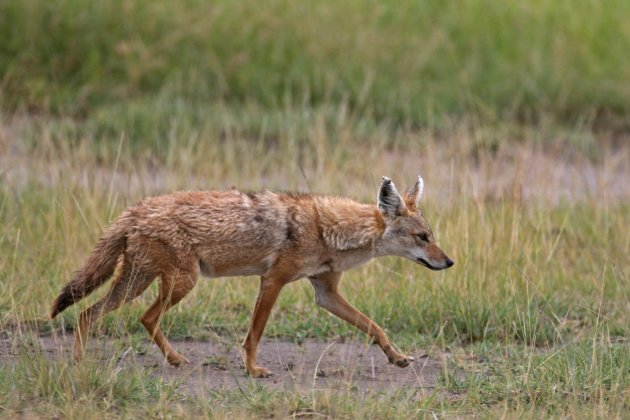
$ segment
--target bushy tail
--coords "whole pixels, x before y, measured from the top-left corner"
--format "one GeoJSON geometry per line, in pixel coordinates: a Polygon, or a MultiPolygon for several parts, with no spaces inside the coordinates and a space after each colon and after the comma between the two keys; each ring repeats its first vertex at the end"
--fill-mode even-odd
{"type": "Polygon", "coordinates": [[[73,279],[64,288],[53,304],[51,311],[51,319],[56,317],[62,311],[91,293],[104,283],[113,273],[116,267],[119,255],[124,251],[126,244],[126,236],[129,223],[127,217],[122,216],[107,229],[92,252],[83,268],[76,272],[73,279]]]}

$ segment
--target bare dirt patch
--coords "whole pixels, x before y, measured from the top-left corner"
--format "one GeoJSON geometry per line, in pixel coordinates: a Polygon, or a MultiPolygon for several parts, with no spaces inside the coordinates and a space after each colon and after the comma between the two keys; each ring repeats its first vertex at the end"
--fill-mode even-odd
{"type": "MultiPolygon", "coordinates": [[[[187,365],[177,368],[168,365],[153,344],[147,341],[133,346],[103,337],[96,337],[91,340],[88,350],[89,356],[108,362],[114,355],[118,355],[118,365],[122,368],[138,365],[153,370],[153,375],[178,384],[181,391],[189,394],[200,395],[210,390],[234,390],[256,384],[278,390],[349,389],[361,391],[389,391],[408,390],[423,394],[432,392],[438,383],[438,378],[449,356],[437,350],[425,352],[420,350],[410,353],[416,360],[408,367],[402,369],[387,363],[387,359],[377,346],[358,342],[321,342],[310,340],[300,344],[274,340],[265,340],[260,344],[258,356],[259,364],[272,370],[274,376],[264,379],[248,378],[244,371],[238,342],[229,340],[211,341],[173,341],[173,346],[191,362],[187,365]]],[[[71,360],[72,336],[66,335],[37,337],[37,343],[21,344],[15,339],[0,340],[0,363],[16,362],[19,351],[38,351],[53,360],[71,360]]]]}

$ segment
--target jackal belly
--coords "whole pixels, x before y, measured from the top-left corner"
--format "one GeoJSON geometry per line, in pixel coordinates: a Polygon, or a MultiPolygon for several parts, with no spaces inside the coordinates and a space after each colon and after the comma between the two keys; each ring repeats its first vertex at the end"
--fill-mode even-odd
{"type": "Polygon", "coordinates": [[[202,275],[206,277],[224,277],[237,276],[262,275],[267,272],[275,260],[274,256],[270,255],[261,258],[259,257],[251,259],[236,255],[233,257],[226,256],[220,259],[212,258],[203,258],[199,260],[199,266],[202,275]]]}
{"type": "Polygon", "coordinates": [[[196,250],[199,260],[200,271],[204,276],[211,277],[243,276],[252,275],[262,275],[270,269],[283,245],[284,236],[277,233],[277,229],[266,226],[258,226],[254,227],[243,224],[239,227],[233,228],[227,235],[216,232],[199,245],[196,250]]]}

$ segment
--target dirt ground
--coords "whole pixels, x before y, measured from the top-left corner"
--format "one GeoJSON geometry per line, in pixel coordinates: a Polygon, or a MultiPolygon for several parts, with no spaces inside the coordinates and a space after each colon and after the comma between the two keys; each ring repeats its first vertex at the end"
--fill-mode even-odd
{"type": "MultiPolygon", "coordinates": [[[[409,353],[416,359],[408,368],[399,368],[388,363],[387,359],[377,346],[358,342],[321,342],[309,340],[299,344],[269,339],[259,345],[258,363],[272,370],[274,376],[263,379],[252,379],[245,375],[238,342],[229,340],[195,341],[172,341],[173,346],[191,362],[187,365],[177,368],[168,366],[155,346],[147,341],[133,346],[101,337],[91,339],[88,349],[91,357],[110,361],[114,350],[119,356],[118,364],[121,368],[139,365],[153,370],[153,375],[179,384],[180,391],[191,394],[201,395],[209,390],[227,389],[231,390],[257,383],[270,388],[279,390],[350,389],[361,391],[392,391],[402,390],[424,394],[431,394],[438,383],[438,377],[449,355],[438,351],[420,351],[409,353]]],[[[71,360],[72,335],[67,334],[56,336],[42,336],[37,338],[39,345],[32,343],[27,347],[41,350],[48,358],[71,360]]],[[[16,344],[17,340],[1,339],[0,344],[0,363],[9,363],[16,360],[17,354],[28,346],[16,344]]]]}

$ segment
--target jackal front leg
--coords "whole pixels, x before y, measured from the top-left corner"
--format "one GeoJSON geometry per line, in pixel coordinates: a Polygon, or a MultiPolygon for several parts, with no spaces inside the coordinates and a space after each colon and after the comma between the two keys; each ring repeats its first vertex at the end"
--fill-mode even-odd
{"type": "Polygon", "coordinates": [[[263,367],[258,366],[256,360],[257,347],[274,304],[284,283],[280,280],[272,277],[261,277],[260,289],[254,310],[250,327],[243,344],[244,358],[244,363],[247,371],[253,378],[267,377],[271,375],[271,371],[263,367]]]}
{"type": "Polygon", "coordinates": [[[350,304],[337,292],[338,284],[342,273],[334,272],[317,275],[319,276],[309,278],[316,292],[316,300],[317,304],[342,319],[358,328],[373,338],[387,356],[390,363],[392,363],[400,367],[407,367],[415,358],[407,356],[395,350],[384,331],[373,321],[350,304]]]}

